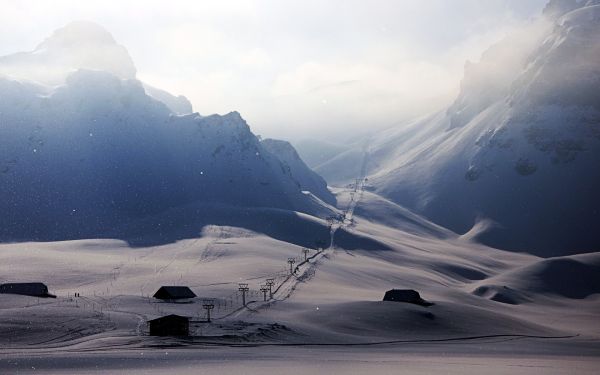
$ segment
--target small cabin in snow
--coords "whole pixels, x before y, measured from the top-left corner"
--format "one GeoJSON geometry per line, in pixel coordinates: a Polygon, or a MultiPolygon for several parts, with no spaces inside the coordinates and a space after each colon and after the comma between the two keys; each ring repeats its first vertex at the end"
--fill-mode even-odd
{"type": "Polygon", "coordinates": [[[408,303],[416,304],[424,306],[429,306],[433,304],[421,298],[420,294],[416,291],[411,289],[393,289],[387,291],[384,296],[383,301],[403,302],[408,303]]]}
{"type": "Polygon", "coordinates": [[[163,286],[152,296],[157,299],[166,300],[174,300],[189,299],[197,296],[192,292],[190,288],[186,286],[163,286]]]}
{"type": "Polygon", "coordinates": [[[155,336],[189,336],[189,319],[190,318],[173,314],[148,321],[149,327],[150,335],[155,336]]]}
{"type": "Polygon", "coordinates": [[[0,284],[0,293],[7,294],[14,294],[30,296],[41,297],[47,298],[48,297],[52,298],[56,298],[56,296],[49,293],[46,285],[40,282],[31,282],[27,283],[8,283],[0,284]]]}

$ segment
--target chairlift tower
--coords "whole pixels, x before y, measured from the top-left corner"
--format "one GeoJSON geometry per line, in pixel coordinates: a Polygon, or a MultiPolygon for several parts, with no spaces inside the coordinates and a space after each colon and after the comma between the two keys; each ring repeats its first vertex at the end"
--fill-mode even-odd
{"type": "Polygon", "coordinates": [[[267,300],[267,292],[268,292],[270,288],[266,285],[261,285],[260,288],[260,290],[263,294],[263,298],[266,303],[267,300]]]}
{"type": "Polygon", "coordinates": [[[297,259],[289,257],[291,258],[288,258],[288,262],[290,266],[290,275],[293,275],[294,274],[293,269],[293,264],[297,261],[295,260],[297,259]]]}
{"type": "Polygon", "coordinates": [[[266,280],[266,286],[268,287],[269,291],[269,295],[272,300],[273,296],[272,288],[275,284],[275,280],[274,278],[270,278],[266,280]]]}
{"type": "Polygon", "coordinates": [[[215,305],[214,304],[214,300],[204,300],[202,305],[205,310],[206,308],[207,312],[207,322],[211,323],[211,317],[210,313],[213,308],[214,310],[215,305]]]}
{"type": "Polygon", "coordinates": [[[238,290],[242,292],[242,296],[243,306],[246,306],[246,294],[249,290],[249,288],[247,283],[239,283],[239,287],[238,290]]]}
{"type": "Polygon", "coordinates": [[[308,248],[303,248],[302,251],[304,255],[304,260],[306,263],[308,256],[308,255],[310,251],[310,249],[308,248]]]}

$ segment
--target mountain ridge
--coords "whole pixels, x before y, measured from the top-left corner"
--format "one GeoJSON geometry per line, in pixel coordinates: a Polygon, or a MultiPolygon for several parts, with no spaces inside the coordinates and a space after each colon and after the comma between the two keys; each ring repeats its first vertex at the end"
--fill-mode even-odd
{"type": "MultiPolygon", "coordinates": [[[[172,224],[183,221],[180,217],[159,215],[169,210],[206,203],[235,207],[260,207],[302,212],[318,216],[330,216],[332,208],[320,204],[318,200],[304,194],[303,189],[316,189],[313,194],[331,202],[332,196],[323,180],[307,168],[294,176],[289,164],[264,147],[238,112],[205,116],[193,112],[188,100],[151,87],[135,79],[135,67],[125,58],[125,74],[115,74],[114,66],[103,61],[91,69],[74,66],[87,64],[65,55],[63,60],[56,62],[54,51],[68,52],[69,48],[81,49],[100,44],[123,51],[108,32],[95,24],[76,24],[75,30],[86,29],[83,35],[71,36],[73,24],[58,30],[33,53],[17,54],[9,58],[0,58],[0,93],[3,99],[0,103],[0,138],[5,146],[0,149],[0,222],[0,241],[52,240],[105,237],[115,233],[125,239],[130,235],[119,228],[147,228],[154,232],[157,224],[178,231],[172,224]],[[61,65],[61,82],[38,83],[23,76],[14,78],[6,74],[8,61],[35,58],[39,64],[61,65]]],[[[298,159],[294,171],[304,164],[298,159]]],[[[195,209],[196,216],[208,215],[195,209]]],[[[187,234],[197,235],[201,228],[187,234]]],[[[202,224],[207,220],[191,220],[202,224]]],[[[144,234],[136,230],[137,237],[144,234]]]]}
{"type": "MultiPolygon", "coordinates": [[[[468,237],[490,246],[544,256],[556,256],[595,251],[600,244],[595,229],[600,221],[599,174],[597,166],[600,162],[600,106],[598,94],[600,87],[600,43],[596,37],[600,32],[600,8],[597,1],[580,2],[572,1],[550,1],[545,16],[484,52],[480,62],[467,64],[460,91],[454,103],[447,109],[388,129],[372,136],[366,148],[362,143],[344,151],[344,155],[359,154],[367,156],[368,189],[427,218],[432,221],[459,234],[467,233],[475,226],[476,234],[468,237]]],[[[343,185],[353,181],[337,171],[353,168],[354,164],[341,154],[317,168],[331,185],[343,185]]]]}

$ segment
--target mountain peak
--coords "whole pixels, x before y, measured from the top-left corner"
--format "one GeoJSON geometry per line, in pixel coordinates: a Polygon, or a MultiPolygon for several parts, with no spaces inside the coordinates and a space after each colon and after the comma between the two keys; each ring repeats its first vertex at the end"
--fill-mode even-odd
{"type": "Polygon", "coordinates": [[[126,48],[116,42],[112,35],[100,25],[86,21],[76,21],[56,30],[53,34],[36,47],[35,51],[17,53],[0,58],[0,73],[18,79],[32,80],[43,84],[52,85],[63,84],[69,74],[79,69],[104,71],[112,74],[122,79],[136,79],[136,68],[126,48]]]}
{"type": "Polygon", "coordinates": [[[47,49],[64,48],[77,48],[101,45],[117,45],[116,41],[110,33],[101,26],[93,22],[87,21],[74,21],[61,28],[54,31],[51,36],[46,39],[36,47],[35,52],[47,49]]]}
{"type": "MultiPolygon", "coordinates": [[[[0,57],[0,76],[19,81],[31,81],[48,86],[62,85],[69,82],[69,78],[72,74],[76,74],[72,81],[90,75],[90,71],[99,71],[113,76],[119,79],[131,80],[136,79],[136,68],[126,48],[118,43],[109,31],[97,24],[89,21],[74,21],[56,30],[32,51],[22,52],[0,57]],[[85,72],[77,74],[78,70],[85,72]]],[[[174,114],[187,114],[192,113],[193,109],[188,99],[183,96],[175,96],[163,90],[144,84],[144,88],[147,94],[155,99],[164,103],[174,114]]],[[[108,81],[113,82],[109,77],[108,81]]]]}

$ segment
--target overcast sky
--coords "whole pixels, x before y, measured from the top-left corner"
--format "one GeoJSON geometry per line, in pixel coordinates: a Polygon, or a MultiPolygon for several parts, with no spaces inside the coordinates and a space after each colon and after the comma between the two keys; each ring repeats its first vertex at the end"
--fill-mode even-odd
{"type": "Polygon", "coordinates": [[[458,88],[465,60],[476,61],[483,50],[515,27],[539,15],[547,0],[357,0],[155,1],[52,1],[0,0],[0,55],[32,49],[54,30],[74,20],[89,20],[101,24],[129,51],[137,67],[139,78],[153,85],[188,97],[200,114],[223,113],[238,110],[256,132],[265,136],[290,138],[337,133],[344,129],[388,126],[401,120],[438,108],[452,98],[458,88]]]}

